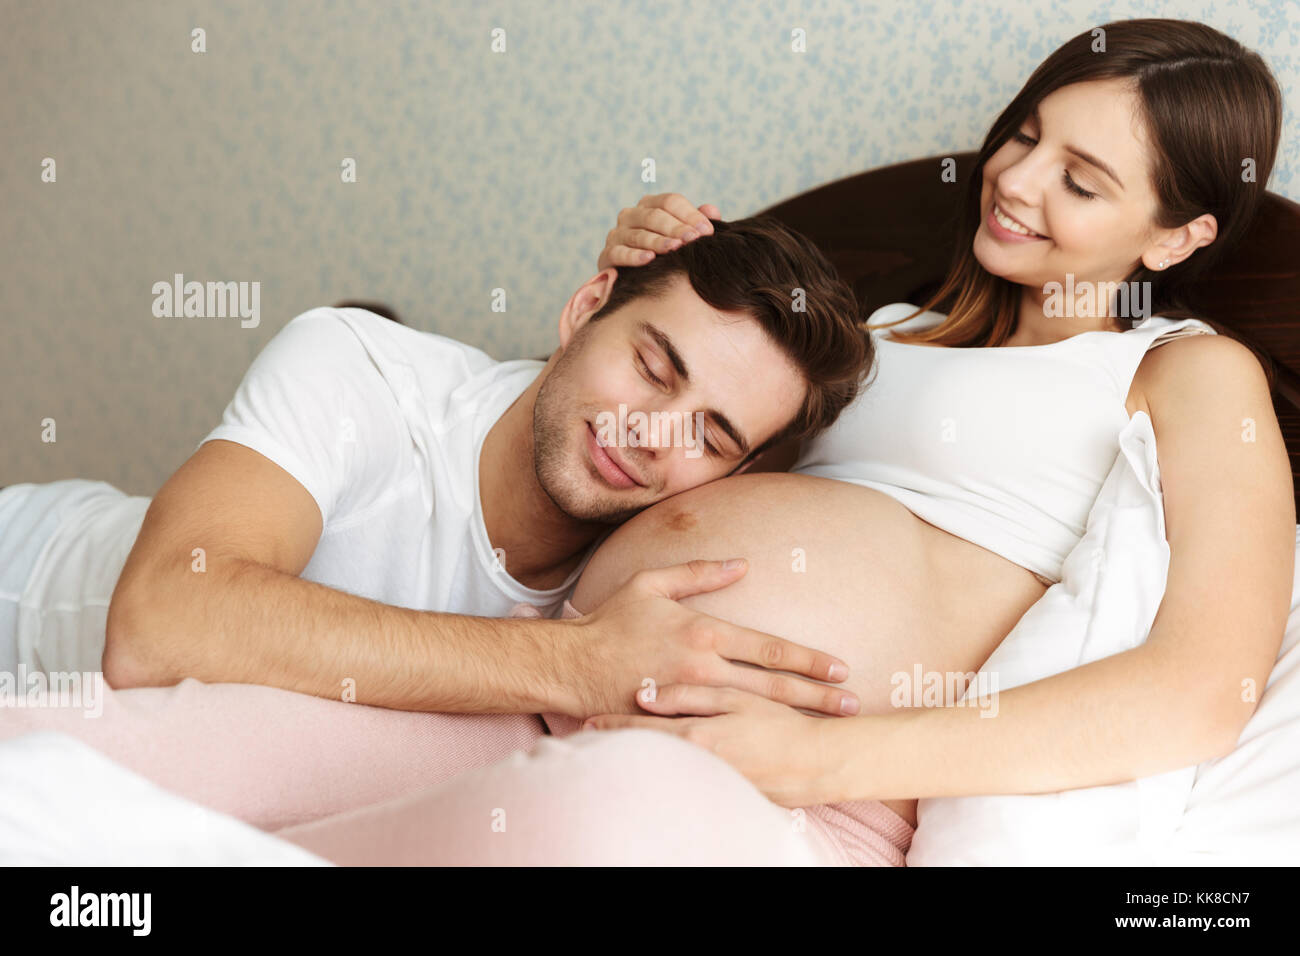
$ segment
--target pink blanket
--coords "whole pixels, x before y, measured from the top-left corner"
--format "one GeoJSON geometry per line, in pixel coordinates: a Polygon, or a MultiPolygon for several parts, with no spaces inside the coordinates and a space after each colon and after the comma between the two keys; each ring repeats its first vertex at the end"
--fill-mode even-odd
{"type": "MultiPolygon", "coordinates": [[[[103,685],[101,715],[89,716],[65,693],[60,706],[33,708],[0,707],[0,740],[35,731],[60,731],[82,740],[114,760],[172,792],[266,830],[273,830],[387,800],[533,748],[547,732],[541,716],[528,714],[478,715],[401,711],[330,700],[260,685],[206,684],[189,678],[172,687],[115,690],[103,685]]],[[[582,722],[559,715],[546,715],[557,737],[575,732],[582,722]]],[[[536,608],[519,604],[514,614],[537,617],[536,608]]],[[[580,615],[567,601],[563,611],[568,618],[580,615]]]]}
{"type": "MultiPolygon", "coordinates": [[[[101,716],[89,717],[65,696],[65,707],[0,708],[0,741],[34,731],[60,731],[79,738],[117,762],[174,793],[270,832],[378,804],[427,789],[473,769],[495,765],[519,751],[533,751],[549,730],[557,738],[576,733],[582,722],[565,716],[528,714],[472,715],[400,711],[335,701],[259,685],[207,684],[189,678],[170,688],[103,689],[101,716]]],[[[831,853],[848,865],[902,865],[913,828],[886,807],[872,800],[830,806],[806,808],[816,831],[827,838],[831,853]]],[[[699,807],[694,813],[740,814],[737,807],[699,807]]],[[[773,809],[754,791],[753,814],[773,809]]],[[[514,614],[534,617],[536,610],[520,604],[514,614]]],[[[566,602],[563,615],[573,617],[580,613],[566,602]]]]}
{"type": "Polygon", "coordinates": [[[66,732],[172,792],[268,831],[367,805],[446,780],[466,770],[496,762],[521,749],[530,749],[545,733],[537,715],[463,715],[399,711],[328,700],[276,688],[238,684],[206,684],[188,678],[174,687],[113,690],[105,685],[102,716],[88,717],[75,707],[0,708],[0,740],[39,730],[66,732]]]}

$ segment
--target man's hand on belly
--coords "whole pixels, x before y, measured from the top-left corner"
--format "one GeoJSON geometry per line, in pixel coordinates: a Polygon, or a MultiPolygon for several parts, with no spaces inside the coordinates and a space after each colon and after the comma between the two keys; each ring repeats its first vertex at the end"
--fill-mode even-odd
{"type": "Polygon", "coordinates": [[[653,695],[657,687],[680,683],[741,689],[784,704],[836,716],[857,714],[861,704],[853,693],[815,681],[843,682],[848,676],[847,664],[837,658],[790,641],[695,612],[677,603],[681,598],[722,588],[743,577],[748,565],[740,558],[730,567],[720,561],[693,561],[671,567],[638,572],[591,613],[568,622],[574,639],[561,644],[562,668],[571,697],[561,702],[562,712],[580,718],[609,713],[639,713],[635,694],[653,695]]]}

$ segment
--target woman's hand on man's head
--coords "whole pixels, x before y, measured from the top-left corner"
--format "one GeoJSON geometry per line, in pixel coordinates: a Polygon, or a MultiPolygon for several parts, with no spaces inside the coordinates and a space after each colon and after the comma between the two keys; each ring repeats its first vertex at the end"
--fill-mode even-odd
{"type": "Polygon", "coordinates": [[[713,228],[710,219],[721,219],[720,211],[713,204],[704,204],[697,209],[683,195],[673,193],[644,196],[635,206],[619,211],[615,227],[607,234],[605,246],[598,259],[598,271],[613,267],[644,265],[653,259],[656,254],[670,252],[699,236],[712,234],[713,228]]]}

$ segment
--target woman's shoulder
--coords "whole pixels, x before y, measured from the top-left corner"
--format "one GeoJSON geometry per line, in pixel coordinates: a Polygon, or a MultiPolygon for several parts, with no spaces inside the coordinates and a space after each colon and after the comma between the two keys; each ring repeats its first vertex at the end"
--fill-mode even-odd
{"type": "Polygon", "coordinates": [[[1137,328],[1147,327],[1154,333],[1143,350],[1133,384],[1150,404],[1181,403],[1199,392],[1222,396],[1254,391],[1267,395],[1269,390],[1267,374],[1259,358],[1248,346],[1228,335],[1218,334],[1215,329],[1196,319],[1162,320],[1157,323],[1150,319],[1137,328]]]}
{"type": "Polygon", "coordinates": [[[1243,343],[1227,335],[1211,334],[1195,334],[1201,330],[1193,326],[1184,326],[1174,331],[1181,334],[1161,336],[1160,347],[1147,349],[1140,370],[1152,382],[1173,376],[1184,379],[1192,376],[1203,383],[1214,383],[1262,374],[1263,368],[1254,352],[1243,343]]]}

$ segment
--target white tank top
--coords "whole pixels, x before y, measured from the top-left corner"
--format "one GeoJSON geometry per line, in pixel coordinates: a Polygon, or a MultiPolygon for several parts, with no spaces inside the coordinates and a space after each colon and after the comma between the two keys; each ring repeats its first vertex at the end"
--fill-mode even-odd
{"type": "MultiPolygon", "coordinates": [[[[1152,316],[1126,332],[1090,331],[1044,346],[977,348],[933,347],[891,341],[888,330],[875,330],[876,358],[863,391],[830,428],[805,444],[793,472],[847,481],[884,492],[927,522],[989,550],[1053,582],[1060,581],[1063,561],[1083,535],[1090,510],[1119,453],[1118,434],[1129,421],[1126,402],[1132,380],[1147,348],[1183,335],[1215,332],[1203,321],[1152,316]]],[[[892,322],[916,310],[912,304],[896,303],[876,310],[868,321],[873,324],[892,322]]],[[[943,320],[941,313],[927,312],[892,328],[913,332],[943,320]]]]}

